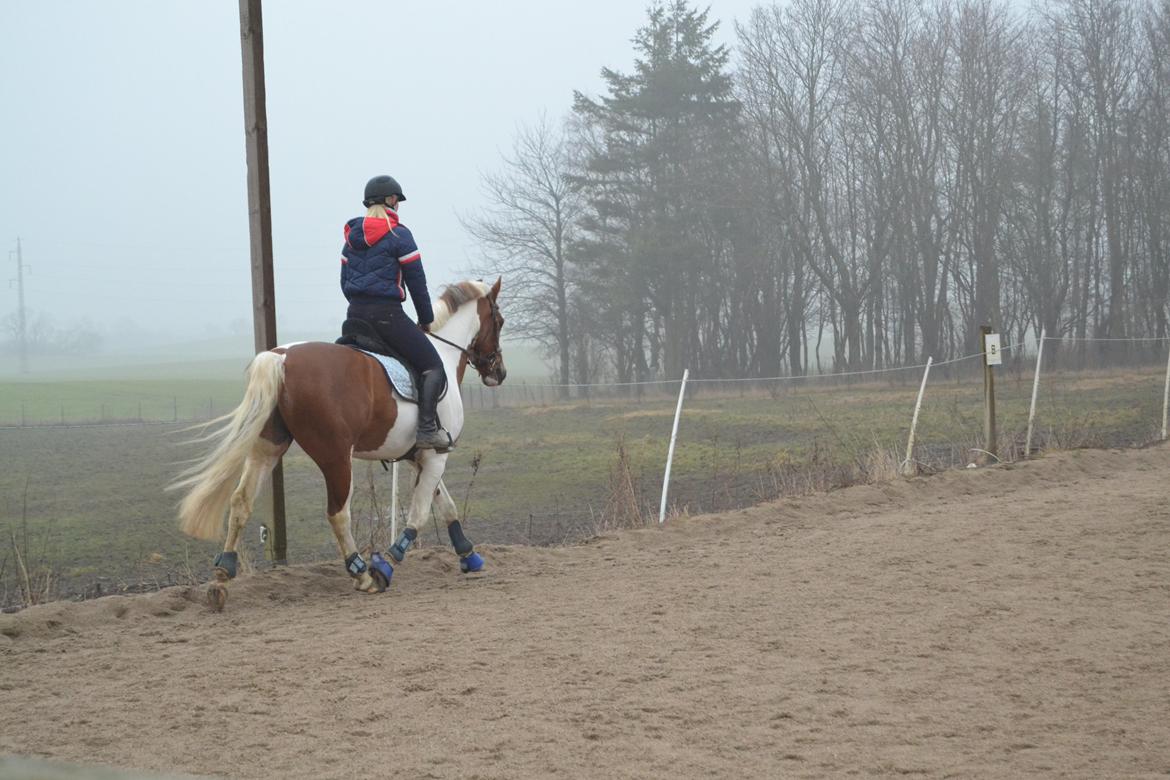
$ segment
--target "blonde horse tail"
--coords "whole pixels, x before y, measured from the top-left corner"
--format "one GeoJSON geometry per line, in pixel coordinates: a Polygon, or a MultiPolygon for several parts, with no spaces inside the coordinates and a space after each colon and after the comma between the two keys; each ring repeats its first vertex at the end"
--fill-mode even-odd
{"type": "Polygon", "coordinates": [[[247,369],[247,383],[243,400],[233,411],[206,424],[206,428],[221,422],[220,427],[193,441],[216,443],[211,452],[182,473],[167,489],[173,490],[189,489],[179,504],[180,529],[186,534],[201,539],[211,540],[221,538],[224,530],[225,511],[243,471],[247,458],[276,406],[284,378],[284,355],[271,352],[262,352],[255,357],[247,369]]]}

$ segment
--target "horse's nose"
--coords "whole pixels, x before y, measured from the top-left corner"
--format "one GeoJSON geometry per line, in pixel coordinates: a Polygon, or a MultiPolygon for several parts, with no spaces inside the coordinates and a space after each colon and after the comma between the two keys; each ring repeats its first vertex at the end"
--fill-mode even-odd
{"type": "Polygon", "coordinates": [[[501,383],[505,380],[507,373],[506,368],[501,365],[499,372],[499,382],[501,383]]]}

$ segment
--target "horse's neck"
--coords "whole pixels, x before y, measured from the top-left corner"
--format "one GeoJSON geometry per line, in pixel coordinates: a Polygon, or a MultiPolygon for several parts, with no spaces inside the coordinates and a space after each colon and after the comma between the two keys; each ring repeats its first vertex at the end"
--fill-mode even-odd
{"type": "MultiPolygon", "coordinates": [[[[479,326],[478,307],[476,302],[472,301],[460,306],[450,317],[443,327],[435,331],[435,334],[453,343],[465,348],[469,345],[478,331],[479,326]]],[[[440,347],[445,346],[440,342],[435,346],[440,347]]]]}

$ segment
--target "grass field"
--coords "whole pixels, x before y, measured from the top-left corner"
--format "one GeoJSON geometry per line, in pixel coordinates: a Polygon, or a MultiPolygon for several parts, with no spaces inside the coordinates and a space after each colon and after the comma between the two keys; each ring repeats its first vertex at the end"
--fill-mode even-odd
{"type": "MultiPolygon", "coordinates": [[[[67,426],[57,425],[0,429],[0,597],[7,603],[17,600],[15,551],[20,550],[30,569],[53,573],[49,589],[59,595],[150,586],[206,575],[215,546],[186,540],[175,528],[175,496],[163,490],[184,460],[198,451],[182,445],[181,424],[67,426]]],[[[467,507],[469,536],[478,541],[548,544],[584,538],[611,524],[637,523],[656,511],[678,384],[648,395],[532,404],[536,392],[511,389],[500,408],[470,408],[462,442],[450,461],[447,482],[459,505],[467,507]]],[[[920,376],[906,371],[892,382],[848,384],[828,380],[688,386],[670,492],[672,510],[695,513],[728,508],[855,481],[893,477],[902,454],[920,376]]],[[[1112,446],[1143,443],[1157,437],[1161,415],[1162,371],[1154,369],[1047,375],[1041,389],[1036,440],[1049,447],[1112,446]]],[[[59,423],[60,409],[89,409],[89,419],[130,420],[202,417],[227,410],[239,399],[242,381],[214,376],[203,378],[0,383],[0,421],[20,425],[12,410],[23,405],[26,422],[59,423]]],[[[916,457],[928,470],[966,464],[972,447],[982,447],[982,386],[978,376],[950,377],[933,374],[921,416],[916,457]]],[[[318,559],[336,554],[324,514],[324,483],[314,465],[295,446],[285,460],[290,556],[295,560],[318,559]]],[[[359,538],[385,544],[389,480],[379,464],[356,464],[354,509],[359,538]]],[[[1001,455],[1013,459],[1022,444],[1032,377],[1003,372],[997,390],[1001,455]]],[[[264,498],[245,540],[254,561],[264,557],[257,530],[270,514],[264,498]]],[[[423,544],[442,543],[435,531],[424,529],[423,544]]]]}

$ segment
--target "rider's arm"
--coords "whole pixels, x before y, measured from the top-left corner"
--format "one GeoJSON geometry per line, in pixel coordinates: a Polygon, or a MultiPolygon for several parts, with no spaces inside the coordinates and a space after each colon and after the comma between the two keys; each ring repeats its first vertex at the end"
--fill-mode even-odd
{"type": "Polygon", "coordinates": [[[398,260],[404,281],[409,291],[420,325],[426,325],[433,321],[433,313],[420,253],[411,233],[404,226],[400,226],[394,231],[398,239],[397,246],[398,260]]]}

